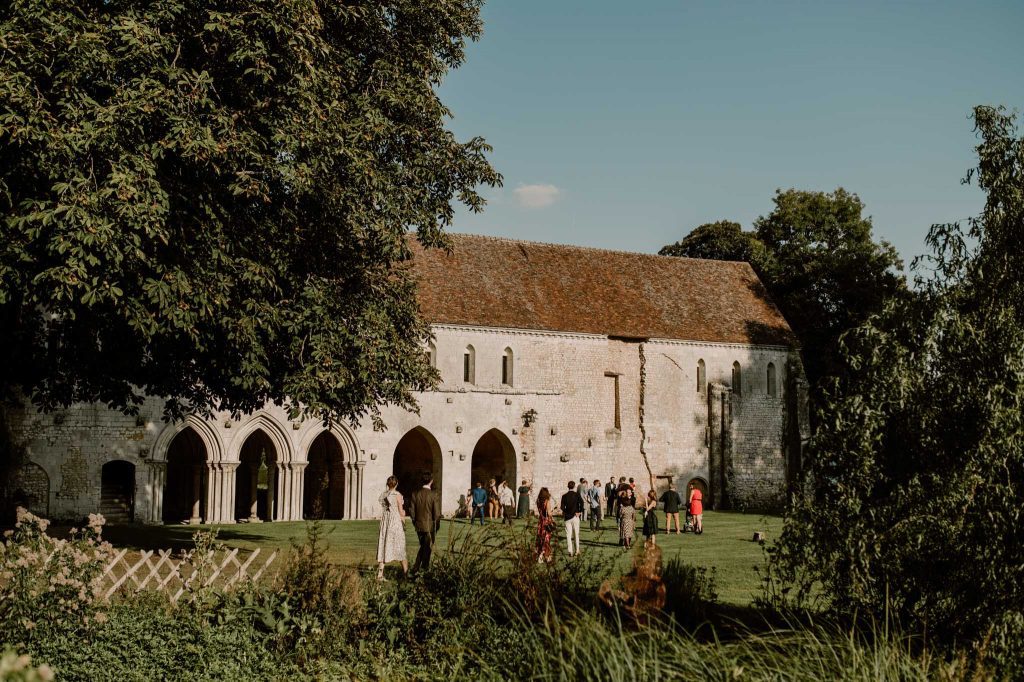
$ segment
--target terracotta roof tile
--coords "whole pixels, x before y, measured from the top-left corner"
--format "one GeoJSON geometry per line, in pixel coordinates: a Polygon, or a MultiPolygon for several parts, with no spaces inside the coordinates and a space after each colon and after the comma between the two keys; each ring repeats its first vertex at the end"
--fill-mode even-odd
{"type": "Polygon", "coordinates": [[[748,263],[671,257],[469,235],[452,234],[454,248],[451,255],[437,249],[424,249],[412,239],[414,273],[419,282],[418,298],[422,314],[432,323],[589,333],[632,338],[659,338],[714,342],[793,345],[794,339],[789,327],[748,263]]]}

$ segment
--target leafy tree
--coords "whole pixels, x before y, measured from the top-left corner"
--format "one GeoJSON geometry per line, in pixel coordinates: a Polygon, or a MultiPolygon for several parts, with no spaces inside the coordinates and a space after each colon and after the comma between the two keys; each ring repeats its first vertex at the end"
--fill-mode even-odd
{"type": "Polygon", "coordinates": [[[902,264],[894,248],[886,242],[874,242],[870,219],[862,215],[863,205],[858,197],[840,188],[831,193],[790,190],[776,192],[773,212],[756,220],[753,232],[744,232],[736,222],[722,221],[699,226],[681,241],[663,248],[659,253],[666,255],[746,261],[751,264],[802,343],[805,367],[811,383],[817,385],[837,371],[838,340],[842,333],[862,323],[881,309],[887,300],[905,290],[904,280],[899,273],[902,264]]]}
{"type": "Polygon", "coordinates": [[[13,0],[0,8],[0,341],[3,363],[0,388],[6,398],[25,396],[42,409],[95,400],[131,412],[145,394],[167,397],[168,414],[216,409],[247,412],[270,400],[326,417],[378,417],[377,404],[413,404],[412,391],[427,388],[435,378],[420,350],[430,328],[418,317],[405,234],[411,228],[428,247],[444,247],[454,197],[475,211],[484,206],[476,187],[501,183],[484,156],[490,149],[480,137],[459,143],[445,126],[448,111],[435,93],[446,72],[463,62],[465,41],[481,35],[480,0],[282,0],[241,4],[220,0],[13,0]]]}
{"type": "Polygon", "coordinates": [[[757,270],[761,270],[764,266],[767,254],[763,244],[753,233],[743,231],[739,223],[723,220],[698,226],[687,235],[683,240],[664,247],[659,251],[659,255],[749,262],[757,270]]]}
{"type": "Polygon", "coordinates": [[[799,598],[819,594],[841,612],[898,617],[906,626],[926,629],[929,636],[944,643],[974,644],[1012,678],[1024,673],[1019,643],[1024,635],[1024,318],[1024,252],[1018,246],[1024,231],[1024,143],[1012,117],[999,108],[979,107],[974,110],[979,164],[964,181],[976,181],[987,197],[983,212],[964,227],[958,224],[932,226],[928,239],[933,253],[916,264],[920,272],[927,265],[934,274],[919,279],[920,297],[888,305],[884,313],[846,335],[843,372],[826,405],[808,457],[811,487],[794,503],[779,541],[771,551],[771,566],[780,581],[793,585],[799,598]]]}

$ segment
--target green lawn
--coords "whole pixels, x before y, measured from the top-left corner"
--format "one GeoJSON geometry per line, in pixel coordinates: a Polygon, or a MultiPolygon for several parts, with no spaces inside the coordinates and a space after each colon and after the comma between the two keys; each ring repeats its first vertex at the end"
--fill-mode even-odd
{"type": "MultiPolygon", "coordinates": [[[[762,561],[761,547],[752,541],[754,530],[764,531],[770,540],[781,525],[780,518],[730,512],[705,512],[705,534],[658,535],[658,544],[663,548],[665,559],[678,555],[694,565],[716,568],[719,596],[724,603],[747,605],[759,589],[760,583],[753,567],[762,561]]],[[[191,535],[198,529],[216,528],[220,540],[229,547],[279,549],[284,554],[294,541],[304,541],[306,530],[306,522],[287,522],[214,526],[128,526],[107,528],[104,533],[106,538],[116,546],[138,549],[183,548],[191,546],[191,535]]],[[[355,566],[374,563],[379,525],[376,521],[325,521],[330,560],[339,564],[355,566]]],[[[606,530],[602,532],[582,531],[583,552],[600,552],[618,556],[616,566],[622,571],[629,570],[630,556],[617,546],[618,535],[613,522],[605,522],[606,530]]],[[[480,535],[479,526],[470,527],[466,520],[443,521],[437,544],[439,552],[468,533],[480,535]]],[[[418,545],[414,531],[407,525],[409,559],[413,560],[418,545]]],[[[642,542],[639,516],[637,542],[642,542]]],[[[664,530],[664,515],[659,513],[659,523],[664,530]]],[[[558,541],[564,544],[564,535],[558,541]]]]}

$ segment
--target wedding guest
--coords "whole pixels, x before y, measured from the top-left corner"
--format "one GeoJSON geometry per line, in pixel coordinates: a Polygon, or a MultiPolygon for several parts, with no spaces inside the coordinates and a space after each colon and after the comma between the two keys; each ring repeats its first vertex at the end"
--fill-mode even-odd
{"type": "Polygon", "coordinates": [[[689,510],[694,522],[694,534],[702,534],[703,530],[702,519],[702,514],[703,510],[702,503],[702,491],[691,483],[689,487],[690,491],[689,498],[689,510]]]}
{"type": "Polygon", "coordinates": [[[479,525],[484,526],[484,510],[488,500],[487,491],[483,488],[482,483],[478,481],[475,486],[471,491],[472,510],[471,519],[471,526],[478,516],[481,524],[479,525]]]}
{"type": "Polygon", "coordinates": [[[588,488],[589,504],[590,510],[590,528],[592,531],[601,530],[602,510],[602,501],[601,497],[602,491],[600,480],[594,480],[592,486],[588,488]]]}
{"type": "Polygon", "coordinates": [[[614,509],[616,494],[616,488],[615,479],[612,475],[605,485],[604,489],[606,508],[605,517],[612,518],[614,514],[614,509]]]}
{"type": "Polygon", "coordinates": [[[627,485],[624,489],[620,490],[618,494],[618,511],[620,542],[626,551],[631,548],[633,539],[635,534],[635,512],[636,498],[631,488],[627,485]]]}
{"type": "Polygon", "coordinates": [[[646,496],[643,507],[644,513],[643,534],[645,538],[645,542],[650,545],[656,544],[656,537],[658,530],[657,515],[656,513],[658,502],[657,496],[655,490],[651,489],[646,496]]]}
{"type": "Polygon", "coordinates": [[[588,518],[589,506],[588,502],[589,496],[589,487],[585,477],[581,477],[578,484],[577,491],[584,502],[580,516],[581,516],[581,521],[586,521],[588,518]]]}
{"type": "Polygon", "coordinates": [[[536,541],[538,557],[538,563],[546,563],[552,561],[552,550],[551,541],[554,530],[554,521],[552,517],[551,502],[551,495],[546,487],[542,487],[537,496],[537,510],[538,514],[537,537],[536,541]]]}
{"type": "Polygon", "coordinates": [[[416,530],[419,544],[419,550],[413,568],[413,572],[429,568],[434,541],[442,519],[440,500],[432,489],[433,481],[432,476],[428,471],[421,475],[421,487],[412,493],[410,506],[414,529],[416,530]]]}
{"type": "Polygon", "coordinates": [[[515,511],[514,504],[514,494],[505,481],[502,481],[498,488],[499,503],[502,511],[502,524],[512,525],[515,511]]]}
{"type": "Polygon", "coordinates": [[[666,517],[666,533],[670,533],[674,521],[676,529],[676,534],[680,534],[681,530],[679,520],[679,509],[682,505],[682,500],[673,483],[669,483],[669,487],[662,495],[661,500],[666,517]]]}
{"type": "Polygon", "coordinates": [[[567,487],[567,491],[561,498],[560,506],[565,524],[568,550],[568,556],[572,557],[580,553],[580,540],[579,536],[580,524],[580,514],[584,505],[581,497],[575,489],[575,482],[570,480],[567,487]]]}
{"type": "Polygon", "coordinates": [[[398,479],[394,476],[390,476],[386,481],[386,488],[379,497],[379,502],[381,506],[381,513],[377,552],[378,571],[376,580],[383,581],[385,564],[394,561],[401,562],[403,574],[408,574],[408,568],[404,522],[405,517],[403,496],[397,490],[398,479]]]}
{"type": "Polygon", "coordinates": [[[529,499],[531,488],[524,478],[521,485],[518,489],[519,498],[518,499],[517,518],[526,518],[529,514],[529,508],[530,504],[529,499]]]}

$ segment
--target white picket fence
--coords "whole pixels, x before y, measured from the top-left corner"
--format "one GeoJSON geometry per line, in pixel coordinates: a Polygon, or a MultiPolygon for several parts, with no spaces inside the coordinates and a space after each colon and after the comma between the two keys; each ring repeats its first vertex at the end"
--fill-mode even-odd
{"type": "Polygon", "coordinates": [[[188,591],[200,586],[228,589],[246,580],[255,582],[266,572],[277,556],[277,551],[272,552],[264,561],[257,561],[261,549],[256,549],[244,559],[240,558],[238,548],[215,553],[206,567],[208,572],[199,569],[189,557],[180,553],[176,557],[172,550],[145,550],[137,557],[128,555],[129,550],[125,548],[118,551],[105,569],[103,577],[109,584],[104,593],[105,597],[109,598],[119,591],[123,593],[136,593],[146,590],[165,592],[174,603],[188,591]]]}

